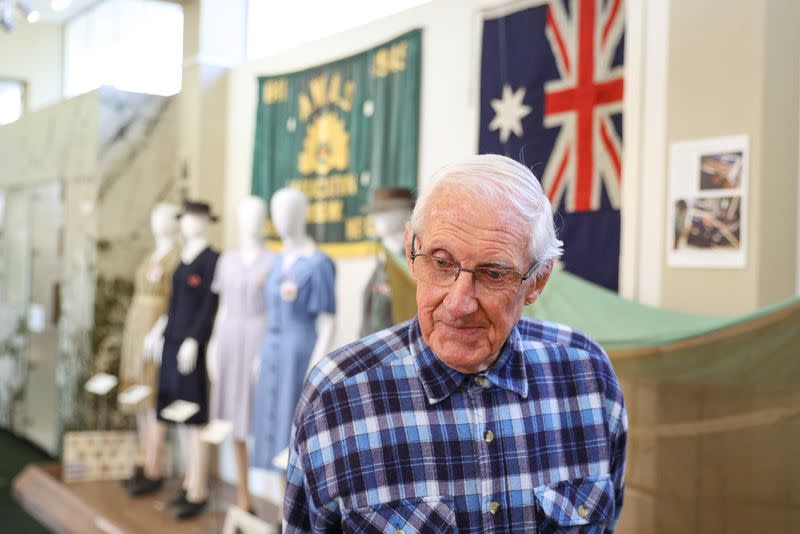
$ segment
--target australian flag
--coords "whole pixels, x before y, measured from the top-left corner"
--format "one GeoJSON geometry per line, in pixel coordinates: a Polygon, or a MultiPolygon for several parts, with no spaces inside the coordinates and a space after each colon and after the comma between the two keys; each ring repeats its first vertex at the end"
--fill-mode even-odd
{"type": "Polygon", "coordinates": [[[484,22],[482,39],[479,153],[503,153],[532,168],[557,212],[556,224],[565,246],[563,260],[565,269],[588,280],[616,291],[618,286],[620,239],[620,213],[624,28],[624,0],[542,0],[530,2],[530,7],[509,13],[489,13],[484,22]]]}

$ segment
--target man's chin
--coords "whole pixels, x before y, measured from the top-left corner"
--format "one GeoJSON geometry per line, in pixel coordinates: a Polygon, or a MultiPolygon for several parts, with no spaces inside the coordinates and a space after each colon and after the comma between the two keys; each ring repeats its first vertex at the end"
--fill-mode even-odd
{"type": "Polygon", "coordinates": [[[492,361],[488,356],[483,354],[486,351],[480,351],[475,344],[461,343],[449,343],[442,346],[437,350],[436,346],[431,347],[434,353],[445,365],[458,371],[467,374],[473,374],[481,372],[490,367],[492,361]]]}

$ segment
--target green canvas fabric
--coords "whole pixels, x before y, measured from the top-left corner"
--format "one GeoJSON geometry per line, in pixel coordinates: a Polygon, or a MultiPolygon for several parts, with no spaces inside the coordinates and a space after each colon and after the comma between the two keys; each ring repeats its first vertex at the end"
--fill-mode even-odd
{"type": "MultiPolygon", "coordinates": [[[[543,293],[534,304],[525,308],[524,315],[561,323],[583,330],[599,342],[610,355],[616,371],[621,378],[662,383],[733,386],[762,386],[782,388],[800,386],[800,298],[794,298],[747,315],[731,318],[695,315],[649,307],[620,297],[614,293],[563,271],[554,271],[543,293]]],[[[395,320],[405,320],[416,313],[412,281],[404,257],[395,254],[389,258],[395,265],[389,271],[393,294],[403,294],[393,302],[404,308],[394,310],[395,320]]]]}

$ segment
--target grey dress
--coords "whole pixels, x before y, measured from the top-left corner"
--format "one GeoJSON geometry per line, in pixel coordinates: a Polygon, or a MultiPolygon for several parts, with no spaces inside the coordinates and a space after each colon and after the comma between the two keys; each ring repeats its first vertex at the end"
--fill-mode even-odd
{"type": "Polygon", "coordinates": [[[262,248],[253,262],[248,265],[244,263],[241,252],[237,250],[224,253],[219,260],[212,289],[219,293],[223,315],[216,331],[217,354],[216,365],[216,382],[212,383],[212,394],[211,417],[233,422],[233,439],[245,441],[250,431],[253,384],[253,361],[258,355],[267,327],[267,308],[264,296],[264,288],[273,260],[273,254],[262,248]]]}

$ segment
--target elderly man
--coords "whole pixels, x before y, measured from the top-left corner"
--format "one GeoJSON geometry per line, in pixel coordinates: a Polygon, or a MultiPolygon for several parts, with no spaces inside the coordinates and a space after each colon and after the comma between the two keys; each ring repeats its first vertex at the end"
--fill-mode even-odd
{"type": "Polygon", "coordinates": [[[419,198],[406,233],[406,257],[417,284],[417,318],[379,332],[333,352],[311,372],[295,416],[284,513],[285,532],[448,533],[612,532],[622,506],[627,420],[620,387],[604,350],[586,335],[562,325],[521,318],[523,307],[534,302],[543,291],[561,247],[554,230],[551,206],[530,170],[506,157],[483,154],[440,169],[419,198]]]}

